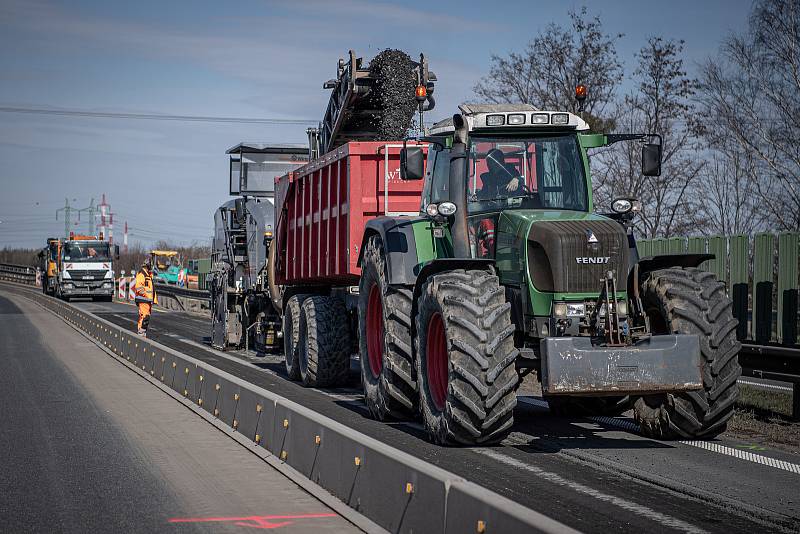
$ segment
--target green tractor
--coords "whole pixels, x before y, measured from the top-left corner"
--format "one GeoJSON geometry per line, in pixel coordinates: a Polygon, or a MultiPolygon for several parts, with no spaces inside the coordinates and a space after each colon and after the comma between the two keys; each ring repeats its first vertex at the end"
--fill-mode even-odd
{"type": "Polygon", "coordinates": [[[365,400],[373,416],[381,420],[421,413],[426,430],[436,443],[469,444],[499,442],[511,429],[520,378],[535,370],[553,412],[572,415],[618,415],[632,406],[642,434],[659,439],[712,437],[724,431],[738,395],[737,380],[741,373],[732,307],[722,282],[698,267],[713,256],[705,254],[673,254],[639,258],[631,224],[639,206],[635,199],[617,199],[610,214],[594,213],[588,150],[621,141],[641,141],[643,175],[660,175],[661,139],[655,134],[592,134],[586,122],[572,113],[541,111],[527,105],[461,105],[459,114],[432,127],[425,141],[429,143],[426,166],[422,148],[409,146],[401,151],[401,179],[425,180],[419,217],[380,217],[368,222],[359,256],[359,339],[365,400]]]}

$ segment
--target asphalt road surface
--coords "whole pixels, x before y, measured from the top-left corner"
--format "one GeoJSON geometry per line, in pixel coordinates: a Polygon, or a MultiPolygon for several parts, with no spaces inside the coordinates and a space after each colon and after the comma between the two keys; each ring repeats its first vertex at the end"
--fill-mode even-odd
{"type": "MultiPolygon", "coordinates": [[[[336,389],[308,389],[286,379],[281,355],[257,356],[252,353],[215,351],[206,345],[209,327],[207,318],[180,312],[159,311],[152,317],[150,338],[204,361],[315,410],[368,435],[475,482],[584,532],[748,532],[779,531],[796,532],[800,530],[800,457],[756,444],[723,440],[688,442],[660,442],[636,434],[631,418],[560,418],[550,415],[545,402],[535,397],[522,397],[515,412],[516,424],[510,437],[499,447],[443,448],[429,443],[418,420],[385,424],[371,420],[360,398],[356,362],[349,387],[336,389]]],[[[130,330],[135,326],[135,309],[128,304],[80,302],[76,305],[130,330]]]]}
{"type": "Polygon", "coordinates": [[[280,532],[356,532],[355,527],[249,451],[119,363],[58,318],[33,303],[0,287],[0,399],[2,427],[0,434],[0,532],[246,532],[255,527],[275,529],[280,532]]]}

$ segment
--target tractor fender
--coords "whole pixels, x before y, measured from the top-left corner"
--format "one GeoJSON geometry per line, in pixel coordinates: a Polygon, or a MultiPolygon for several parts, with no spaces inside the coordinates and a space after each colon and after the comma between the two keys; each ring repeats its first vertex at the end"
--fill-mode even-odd
{"type": "Polygon", "coordinates": [[[383,217],[378,217],[370,220],[366,223],[358,258],[357,265],[361,268],[363,259],[363,251],[369,239],[374,235],[379,235],[383,243],[388,281],[392,285],[413,285],[417,276],[415,272],[418,262],[413,226],[413,219],[409,218],[383,217]]]}
{"type": "Polygon", "coordinates": [[[633,279],[636,269],[631,269],[628,276],[628,287],[630,290],[635,282],[640,285],[650,272],[670,267],[697,267],[705,261],[716,259],[714,254],[700,253],[675,253],[643,257],[638,262],[638,280],[633,279]]]}
{"type": "Polygon", "coordinates": [[[415,320],[417,309],[417,304],[426,280],[431,276],[441,272],[459,269],[470,270],[484,270],[494,272],[494,267],[495,263],[494,259],[462,258],[442,258],[432,260],[423,266],[416,278],[412,298],[411,324],[412,334],[412,340],[415,333],[415,320]]]}

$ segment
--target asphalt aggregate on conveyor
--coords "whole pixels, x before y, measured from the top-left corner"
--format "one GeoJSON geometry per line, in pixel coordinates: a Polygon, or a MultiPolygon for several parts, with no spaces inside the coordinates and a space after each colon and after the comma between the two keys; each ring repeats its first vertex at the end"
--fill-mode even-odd
{"type": "MultiPolygon", "coordinates": [[[[324,391],[304,388],[287,379],[279,357],[255,358],[240,354],[222,354],[200,344],[206,340],[208,324],[205,318],[177,312],[164,312],[153,315],[150,338],[308,407],[357,430],[475,482],[581,531],[596,532],[686,531],[691,532],[746,532],[782,529],[787,531],[798,530],[798,499],[800,476],[676,443],[655,441],[583,420],[557,418],[524,402],[518,405],[513,440],[498,447],[470,448],[443,448],[427,442],[419,422],[381,423],[371,420],[357,393],[358,381],[355,372],[349,388],[324,391]]],[[[79,303],[75,304],[131,331],[136,316],[132,307],[121,304],[79,303]]]]}
{"type": "Polygon", "coordinates": [[[415,82],[411,65],[411,58],[404,51],[393,49],[387,49],[378,53],[371,61],[369,65],[370,72],[376,79],[374,90],[376,94],[380,109],[373,120],[376,140],[393,140],[405,138],[417,107],[415,96],[415,82]]]}
{"type": "Polygon", "coordinates": [[[11,296],[0,288],[0,403],[3,407],[3,429],[0,433],[0,532],[237,532],[250,529],[237,523],[276,525],[289,532],[355,532],[353,526],[246,449],[164,393],[152,387],[54,315],[19,296],[11,296]],[[267,519],[287,515],[294,519],[267,519]]]}

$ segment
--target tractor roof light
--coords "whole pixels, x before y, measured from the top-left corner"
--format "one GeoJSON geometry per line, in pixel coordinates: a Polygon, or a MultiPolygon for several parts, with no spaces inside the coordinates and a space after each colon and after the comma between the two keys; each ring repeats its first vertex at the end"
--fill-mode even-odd
{"type": "Polygon", "coordinates": [[[488,115],[486,118],[486,126],[501,126],[505,125],[505,115],[494,114],[496,115],[488,115]]]}
{"type": "Polygon", "coordinates": [[[587,95],[587,89],[585,85],[581,84],[580,84],[576,86],[575,93],[575,97],[578,101],[582,101],[586,99],[587,95]]]}
{"type": "Polygon", "coordinates": [[[417,101],[421,102],[425,100],[427,97],[427,92],[428,94],[427,88],[425,85],[419,84],[421,85],[416,86],[415,92],[415,96],[417,100],[417,101]]]}
{"type": "Polygon", "coordinates": [[[508,124],[511,125],[520,125],[525,124],[525,115],[523,114],[510,114],[508,117],[508,124]]]}
{"type": "Polygon", "coordinates": [[[534,113],[531,117],[531,123],[535,125],[545,125],[550,123],[550,118],[549,114],[545,113],[534,113]]]}
{"type": "Polygon", "coordinates": [[[569,125],[569,114],[565,113],[553,113],[551,119],[552,125],[569,125]]]}

